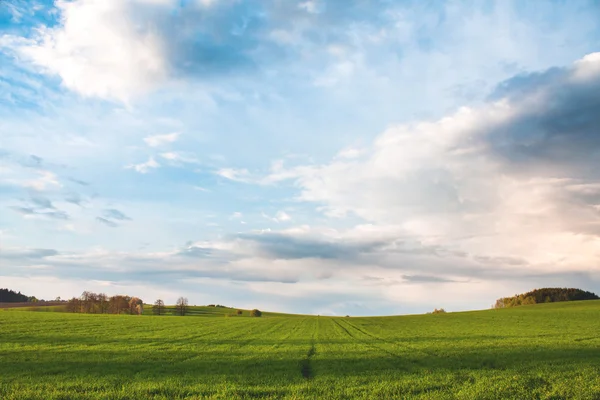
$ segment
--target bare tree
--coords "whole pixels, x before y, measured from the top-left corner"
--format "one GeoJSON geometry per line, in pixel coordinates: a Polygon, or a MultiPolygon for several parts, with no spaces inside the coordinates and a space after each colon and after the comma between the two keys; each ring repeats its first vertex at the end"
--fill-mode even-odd
{"type": "Polygon", "coordinates": [[[159,299],[157,300],[156,300],[152,308],[153,313],[156,315],[161,315],[165,314],[165,306],[163,300],[159,299]]]}
{"type": "Polygon", "coordinates": [[[180,297],[177,301],[175,309],[177,315],[184,316],[188,311],[188,299],[183,297],[180,297]]]}
{"type": "Polygon", "coordinates": [[[101,313],[104,314],[109,312],[109,298],[105,293],[101,293],[97,295],[97,298],[99,303],[98,305],[101,313]]]}
{"type": "Polygon", "coordinates": [[[109,308],[111,313],[116,314],[120,314],[129,310],[129,306],[130,296],[116,295],[110,298],[109,303],[109,308]]]}
{"type": "Polygon", "coordinates": [[[82,312],[81,300],[78,298],[74,297],[68,301],[67,305],[67,309],[69,312],[78,313],[82,312]]]}

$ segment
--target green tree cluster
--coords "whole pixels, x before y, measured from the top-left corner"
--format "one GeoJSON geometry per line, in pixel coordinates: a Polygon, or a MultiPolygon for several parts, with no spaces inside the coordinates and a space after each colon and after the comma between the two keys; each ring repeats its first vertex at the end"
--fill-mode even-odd
{"type": "Polygon", "coordinates": [[[7,289],[3,288],[4,289],[0,289],[0,303],[14,303],[27,302],[29,301],[29,297],[18,292],[18,293],[12,290],[7,289]]]}
{"type": "Polygon", "coordinates": [[[250,316],[253,317],[260,317],[262,316],[262,312],[261,311],[257,309],[253,309],[252,311],[251,309],[250,316]]]}
{"type": "Polygon", "coordinates": [[[566,301],[589,300],[595,300],[600,299],[597,295],[591,292],[573,288],[541,288],[525,293],[516,295],[512,297],[501,298],[497,300],[493,307],[494,308],[508,308],[523,305],[566,301]]]}

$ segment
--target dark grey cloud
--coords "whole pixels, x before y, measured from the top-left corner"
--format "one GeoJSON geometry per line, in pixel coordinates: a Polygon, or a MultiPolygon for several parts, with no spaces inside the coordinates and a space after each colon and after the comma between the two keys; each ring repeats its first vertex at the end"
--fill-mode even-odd
{"type": "Polygon", "coordinates": [[[193,242],[187,242],[181,250],[175,253],[174,257],[180,261],[197,260],[207,261],[219,268],[235,260],[240,259],[240,256],[230,251],[229,251],[208,246],[198,246],[193,244],[193,242]]]}
{"type": "Polygon", "coordinates": [[[503,265],[512,266],[526,265],[528,264],[527,260],[521,258],[505,256],[506,257],[499,257],[483,256],[477,255],[472,258],[479,262],[487,264],[503,265]]]}
{"type": "MultiPolygon", "coordinates": [[[[225,279],[233,281],[244,282],[266,282],[289,283],[297,283],[299,279],[283,276],[275,271],[273,272],[260,272],[226,269],[215,267],[210,268],[198,269],[186,269],[174,268],[158,270],[158,269],[146,271],[148,274],[147,279],[160,282],[165,279],[180,280],[198,278],[225,279]]],[[[132,275],[138,275],[137,271],[132,275]]]]}
{"type": "Polygon", "coordinates": [[[84,186],[89,186],[89,183],[85,181],[70,177],[69,176],[68,180],[79,185],[84,186]]]}
{"type": "Polygon", "coordinates": [[[55,208],[50,200],[44,197],[40,196],[34,196],[29,200],[36,206],[42,209],[55,209],[55,208]]]}
{"type": "Polygon", "coordinates": [[[67,202],[77,205],[81,207],[83,206],[84,201],[81,196],[78,193],[72,192],[68,194],[67,195],[64,200],[67,202]]]}
{"type": "Polygon", "coordinates": [[[307,237],[296,237],[288,235],[275,233],[267,233],[251,234],[241,234],[237,236],[240,239],[250,241],[256,244],[259,250],[273,257],[283,259],[297,259],[310,258],[333,259],[350,259],[357,258],[360,254],[373,252],[386,243],[378,241],[359,243],[326,241],[307,237]]]}
{"type": "MultiPolygon", "coordinates": [[[[152,283],[181,282],[191,279],[209,278],[243,282],[267,282],[294,283],[298,282],[297,277],[284,271],[259,270],[230,266],[218,259],[202,260],[194,259],[190,257],[182,257],[180,253],[170,254],[159,257],[146,254],[128,255],[87,256],[81,253],[79,257],[56,258],[48,259],[48,257],[61,255],[55,250],[51,249],[20,249],[0,251],[0,259],[8,260],[1,267],[24,266],[44,258],[44,264],[52,268],[52,275],[60,278],[109,280],[115,282],[147,282],[152,283]]],[[[220,251],[216,250],[212,254],[218,255],[220,251]]]]}
{"type": "Polygon", "coordinates": [[[131,218],[130,218],[120,211],[116,209],[105,209],[103,213],[103,216],[107,219],[111,219],[121,221],[127,220],[131,220],[131,218]]]}
{"type": "Polygon", "coordinates": [[[112,228],[120,226],[116,223],[112,221],[102,217],[97,217],[96,220],[101,223],[112,228]]]}
{"type": "Polygon", "coordinates": [[[36,214],[35,210],[32,208],[28,207],[10,206],[9,208],[16,212],[17,212],[23,215],[31,215],[36,214]]]}
{"type": "Polygon", "coordinates": [[[43,259],[44,258],[59,255],[59,251],[52,249],[34,249],[12,250],[5,250],[0,251],[0,258],[8,260],[27,261],[43,259]]]}
{"type": "Polygon", "coordinates": [[[420,275],[416,274],[414,275],[401,275],[402,281],[374,276],[364,276],[363,279],[364,281],[376,286],[390,286],[397,285],[405,283],[425,283],[423,284],[432,283],[455,283],[460,281],[446,278],[441,276],[431,275],[420,275]]]}
{"type": "Polygon", "coordinates": [[[37,209],[29,207],[11,206],[9,208],[16,212],[17,212],[23,215],[34,215],[52,218],[52,219],[67,220],[69,219],[69,215],[65,212],[60,210],[48,211],[41,211],[37,209]]]}
{"type": "Polygon", "coordinates": [[[43,158],[35,155],[27,155],[20,153],[15,152],[4,149],[0,149],[0,159],[5,159],[15,163],[23,167],[30,168],[42,168],[44,163],[43,158]]]}
{"type": "Polygon", "coordinates": [[[65,212],[60,210],[55,210],[57,211],[43,212],[38,213],[39,215],[43,215],[51,218],[63,220],[67,220],[69,219],[69,215],[65,212]]]}
{"type": "Polygon", "coordinates": [[[126,215],[122,212],[116,209],[104,209],[102,216],[99,216],[95,219],[99,222],[107,226],[112,227],[118,227],[120,226],[118,222],[127,221],[132,219],[126,215]]]}
{"type": "Polygon", "coordinates": [[[505,168],[515,173],[523,173],[531,175],[587,179],[595,179],[599,177],[597,166],[600,160],[600,74],[585,80],[574,78],[577,66],[570,68],[554,68],[545,72],[518,76],[499,85],[491,98],[507,98],[517,112],[517,116],[494,128],[487,133],[486,138],[491,153],[505,162],[505,168]]]}
{"type": "Polygon", "coordinates": [[[34,155],[30,155],[28,159],[26,159],[25,165],[37,168],[42,167],[43,160],[41,157],[34,155]]]}
{"type": "Polygon", "coordinates": [[[542,72],[520,73],[498,84],[487,98],[488,101],[495,101],[503,99],[509,99],[512,101],[518,101],[525,97],[530,95],[541,89],[544,89],[550,85],[554,85],[558,81],[564,81],[568,74],[568,69],[564,68],[554,67],[542,72]]]}
{"type": "Polygon", "coordinates": [[[406,281],[412,283],[448,283],[457,282],[457,281],[437,276],[421,275],[402,275],[402,278],[406,281]]]}

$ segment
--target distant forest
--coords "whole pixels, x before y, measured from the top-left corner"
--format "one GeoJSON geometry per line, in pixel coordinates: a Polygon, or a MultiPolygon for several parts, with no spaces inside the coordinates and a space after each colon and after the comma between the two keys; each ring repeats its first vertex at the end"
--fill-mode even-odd
{"type": "Polygon", "coordinates": [[[29,297],[18,292],[18,293],[12,290],[6,289],[0,289],[0,303],[16,303],[27,302],[29,301],[29,297]]]}
{"type": "Polygon", "coordinates": [[[583,300],[595,300],[600,299],[595,293],[573,288],[541,288],[522,294],[516,295],[512,297],[501,298],[497,300],[493,308],[505,308],[531,304],[557,302],[583,300]]]}

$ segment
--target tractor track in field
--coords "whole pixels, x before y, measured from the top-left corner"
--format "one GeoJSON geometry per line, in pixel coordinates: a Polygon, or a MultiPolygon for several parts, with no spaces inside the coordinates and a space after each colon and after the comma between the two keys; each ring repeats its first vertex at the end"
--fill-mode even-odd
{"type": "MultiPolygon", "coordinates": [[[[256,332],[260,333],[260,325],[256,325],[252,329],[248,331],[244,331],[237,335],[228,337],[225,339],[229,344],[228,351],[231,351],[232,349],[239,348],[261,339],[260,337],[252,337],[246,340],[236,340],[236,339],[248,336],[252,333],[256,332]]],[[[278,321],[278,323],[271,326],[271,327],[264,331],[264,333],[270,333],[279,329],[283,323],[283,321],[278,321]]],[[[179,362],[186,362],[197,358],[202,357],[202,352],[198,352],[187,357],[179,362]]],[[[200,336],[206,336],[205,334],[200,336]]],[[[218,344],[224,344],[223,342],[218,344]]]]}
{"type": "Polygon", "coordinates": [[[419,348],[414,347],[400,342],[395,342],[389,341],[363,330],[348,321],[344,321],[344,324],[334,320],[333,321],[351,337],[356,340],[370,347],[383,352],[397,359],[403,360],[415,365],[421,365],[422,361],[415,357],[416,354],[421,353],[431,357],[438,357],[437,355],[419,348]],[[366,339],[355,336],[347,329],[342,325],[347,325],[350,328],[379,342],[386,345],[398,348],[403,348],[411,353],[410,355],[404,354],[399,354],[395,351],[389,350],[381,346],[368,341],[366,339]]]}
{"type": "MultiPolygon", "coordinates": [[[[331,320],[340,328],[350,337],[355,340],[371,348],[385,353],[395,358],[405,360],[406,358],[398,354],[376,345],[365,340],[352,334],[347,328],[334,319],[331,320]]],[[[360,332],[361,331],[357,329],[352,325],[350,326],[360,332]]]]}
{"type": "Polygon", "coordinates": [[[425,354],[431,357],[436,357],[436,354],[426,350],[409,345],[408,344],[396,341],[390,341],[373,334],[360,328],[348,321],[344,321],[351,327],[365,335],[366,335],[385,344],[397,347],[403,347],[411,351],[416,352],[420,352],[425,354]]]}
{"type": "MultiPolygon", "coordinates": [[[[288,332],[288,334],[283,337],[279,339],[278,338],[279,342],[275,344],[270,348],[275,349],[276,349],[280,347],[284,344],[285,340],[289,338],[302,328],[302,324],[300,323],[297,324],[295,324],[294,328],[288,332]]],[[[307,318],[305,318],[301,320],[302,323],[306,322],[307,318]]]]}

